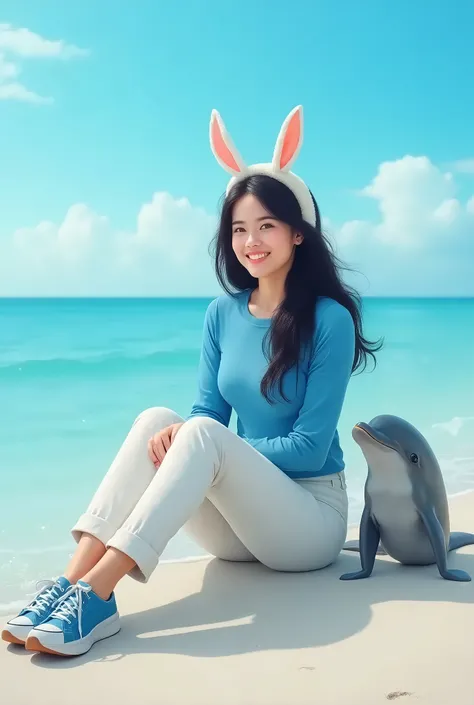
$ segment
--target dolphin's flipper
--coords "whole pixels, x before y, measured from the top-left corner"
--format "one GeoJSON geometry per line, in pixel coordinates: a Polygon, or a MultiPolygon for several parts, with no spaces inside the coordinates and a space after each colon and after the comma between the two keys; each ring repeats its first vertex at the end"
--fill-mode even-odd
{"type": "Polygon", "coordinates": [[[451,532],[450,536],[449,547],[449,551],[455,550],[464,546],[470,545],[474,544],[474,534],[470,533],[462,532],[451,532]]]}
{"type": "MultiPolygon", "coordinates": [[[[345,543],[342,550],[346,550],[356,552],[360,552],[360,543],[358,539],[350,540],[345,543]]],[[[383,547],[382,543],[379,543],[376,553],[378,555],[387,555],[387,553],[383,547]]]]}
{"type": "Polygon", "coordinates": [[[434,554],[440,575],[447,580],[471,582],[471,578],[468,573],[462,570],[447,568],[447,553],[444,532],[433,508],[429,507],[423,510],[419,509],[419,515],[423,522],[428,534],[434,554]]]}
{"type": "Polygon", "coordinates": [[[371,516],[370,507],[366,504],[361,518],[360,529],[360,548],[361,564],[362,570],[356,572],[344,574],[340,576],[340,580],[351,580],[365,578],[369,577],[372,572],[380,539],[380,535],[378,527],[371,516]]]}

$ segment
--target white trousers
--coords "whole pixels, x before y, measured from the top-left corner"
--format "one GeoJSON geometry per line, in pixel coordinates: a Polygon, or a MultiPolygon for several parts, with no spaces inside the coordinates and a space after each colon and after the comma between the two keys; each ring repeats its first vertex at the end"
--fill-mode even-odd
{"type": "Polygon", "coordinates": [[[158,470],[148,456],[147,442],[151,436],[170,424],[184,421],[177,414],[166,408],[157,407],[145,410],[137,417],[88,508],[72,529],[73,538],[78,542],[83,531],[96,537],[108,547],[114,547],[129,556],[136,564],[129,575],[141,582],[147,582],[169,540],[183,527],[211,555],[231,561],[258,561],[272,569],[282,571],[305,571],[323,568],[333,562],[340,552],[346,538],[348,501],[344,473],[301,480],[293,480],[227,427],[207,417],[194,417],[182,425],[158,470]]]}

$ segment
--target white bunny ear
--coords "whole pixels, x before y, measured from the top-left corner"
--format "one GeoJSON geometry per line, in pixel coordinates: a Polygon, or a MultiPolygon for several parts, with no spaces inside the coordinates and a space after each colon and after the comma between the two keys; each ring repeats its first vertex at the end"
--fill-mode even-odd
{"type": "Polygon", "coordinates": [[[228,172],[235,176],[241,174],[245,171],[246,167],[240,155],[234,145],[230,136],[227,131],[220,115],[217,110],[213,110],[211,115],[210,128],[210,138],[211,148],[219,164],[228,172]]]}
{"type": "Polygon", "coordinates": [[[303,109],[300,104],[290,112],[283,124],[276,142],[272,162],[272,166],[275,170],[284,171],[289,171],[300,151],[303,139],[303,109]]]}

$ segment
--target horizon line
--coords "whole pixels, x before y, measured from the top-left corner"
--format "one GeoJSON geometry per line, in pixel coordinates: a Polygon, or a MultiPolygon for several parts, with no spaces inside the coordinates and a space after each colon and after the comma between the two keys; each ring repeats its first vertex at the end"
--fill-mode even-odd
{"type": "MultiPolygon", "coordinates": [[[[41,300],[135,300],[204,300],[217,298],[220,294],[211,294],[207,295],[137,295],[69,295],[31,296],[24,295],[0,296],[0,300],[28,300],[28,301],[41,300]]],[[[382,294],[378,295],[374,294],[361,295],[361,299],[418,299],[422,300],[431,299],[444,299],[467,300],[474,299],[474,295],[423,294],[421,295],[407,295],[403,294],[387,295],[382,294]]]]}

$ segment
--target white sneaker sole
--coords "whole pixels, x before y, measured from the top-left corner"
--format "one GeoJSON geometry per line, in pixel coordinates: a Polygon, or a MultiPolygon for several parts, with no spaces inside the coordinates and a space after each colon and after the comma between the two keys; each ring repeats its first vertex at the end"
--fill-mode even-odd
{"type": "Polygon", "coordinates": [[[87,653],[95,642],[111,637],[120,631],[120,618],[118,612],[99,624],[85,637],[77,640],[73,642],[61,644],[48,637],[52,636],[56,633],[49,633],[40,629],[33,629],[26,640],[25,647],[28,650],[63,656],[75,656],[87,653]]]}
{"type": "Polygon", "coordinates": [[[14,644],[20,645],[24,645],[29,633],[33,627],[31,626],[9,625],[7,624],[1,633],[1,637],[3,641],[14,644]]]}

